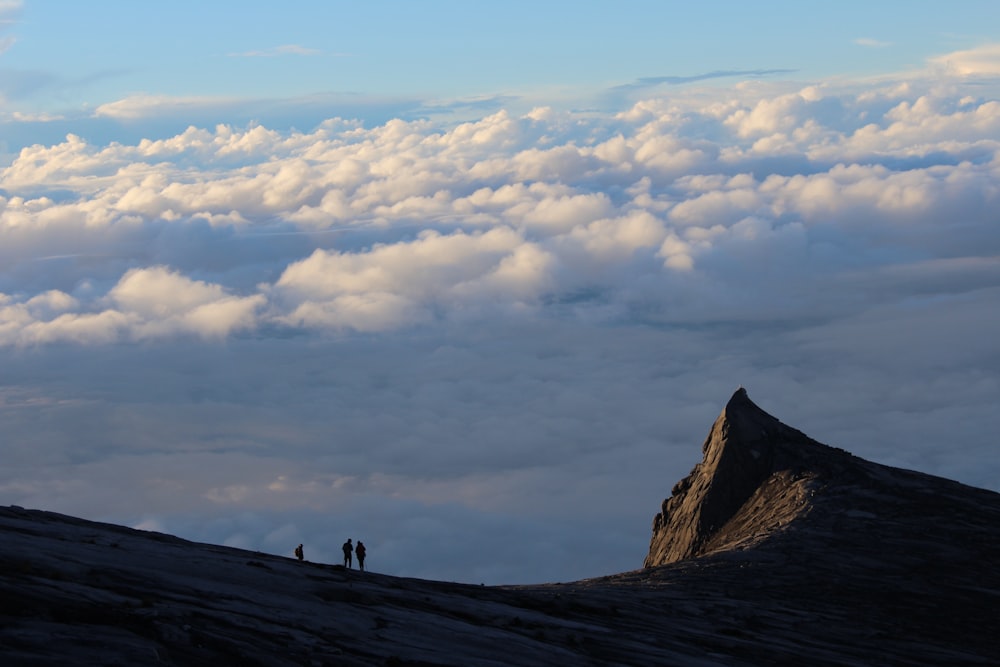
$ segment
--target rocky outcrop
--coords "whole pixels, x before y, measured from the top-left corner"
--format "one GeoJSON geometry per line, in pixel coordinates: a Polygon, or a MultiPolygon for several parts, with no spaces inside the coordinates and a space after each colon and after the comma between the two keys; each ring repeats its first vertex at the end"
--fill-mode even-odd
{"type": "Polygon", "coordinates": [[[804,498],[817,473],[833,467],[850,468],[854,458],[848,453],[824,446],[765,412],[751,401],[744,388],[736,391],[718,417],[702,447],[704,458],[687,477],[677,483],[655,517],[649,553],[644,562],[646,567],[666,564],[751,542],[785,525],[808,508],[804,498]]]}
{"type": "MultiPolygon", "coordinates": [[[[779,421],[753,403],[742,387],[728,401],[703,444],[703,461],[675,485],[653,520],[653,532],[644,567],[653,567],[718,553],[745,549],[778,539],[788,532],[798,532],[798,544],[814,546],[819,542],[833,554],[865,549],[864,540],[889,544],[893,535],[902,541],[921,541],[921,532],[932,529],[939,534],[950,531],[953,507],[949,498],[966,495],[964,514],[976,506],[969,492],[986,493],[943,479],[868,462],[843,450],[817,442],[800,431],[779,421]]],[[[997,496],[982,496],[995,506],[997,496]]]]}

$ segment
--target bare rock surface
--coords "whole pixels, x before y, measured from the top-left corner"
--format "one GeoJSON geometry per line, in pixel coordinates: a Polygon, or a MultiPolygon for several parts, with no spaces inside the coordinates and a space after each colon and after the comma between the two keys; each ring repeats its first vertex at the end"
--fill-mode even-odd
{"type": "Polygon", "coordinates": [[[654,521],[654,531],[644,569],[584,581],[534,586],[486,587],[394,577],[214,545],[19,507],[0,508],[0,665],[791,665],[995,665],[1000,647],[1000,494],[915,472],[874,464],[818,443],[759,409],[741,389],[726,405],[704,445],[705,460],[675,487],[654,521]]]}

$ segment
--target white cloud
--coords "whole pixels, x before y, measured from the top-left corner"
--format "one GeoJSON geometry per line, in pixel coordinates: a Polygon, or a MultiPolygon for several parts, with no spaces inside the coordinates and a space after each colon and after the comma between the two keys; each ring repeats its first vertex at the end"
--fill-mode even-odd
{"type": "Polygon", "coordinates": [[[962,77],[979,76],[995,76],[1000,75],[1000,44],[987,44],[976,48],[949,53],[930,59],[932,65],[942,68],[948,74],[962,77]]]}
{"type": "Polygon", "coordinates": [[[678,237],[676,233],[671,233],[663,242],[657,254],[664,259],[664,266],[670,269],[680,271],[690,271],[694,266],[694,260],[692,254],[692,245],[678,237]]]}
{"type": "Polygon", "coordinates": [[[288,44],[261,50],[254,50],[243,52],[228,54],[232,57],[274,57],[287,55],[308,56],[318,55],[322,53],[320,50],[299,45],[288,44]]]}
{"type": "Polygon", "coordinates": [[[108,249],[107,261],[133,266],[182,265],[169,281],[188,281],[177,297],[213,290],[207,311],[172,312],[164,300],[152,314],[137,302],[115,303],[119,312],[142,318],[148,335],[212,330],[218,336],[263,321],[290,327],[383,331],[429,321],[473,307],[478,299],[511,307],[531,306],[606,280],[611,291],[625,288],[631,279],[666,280],[673,270],[712,266],[730,250],[723,241],[754,219],[770,229],[806,228],[806,248],[831,228],[843,232],[821,241],[846,258],[857,249],[850,235],[905,237],[894,225],[906,220],[935,229],[939,218],[959,208],[973,218],[963,224],[982,225],[997,199],[994,162],[1000,121],[999,101],[974,90],[906,85],[859,90],[826,84],[787,89],[759,82],[739,85],[738,94],[723,102],[698,97],[642,102],[628,114],[580,117],[549,111],[518,117],[502,112],[451,127],[398,119],[370,129],[332,121],[309,133],[280,133],[262,126],[190,128],[171,138],[97,146],[71,134],[59,145],[27,147],[0,175],[0,184],[7,192],[0,228],[8,230],[10,260],[44,283],[23,257],[75,255],[58,287],[72,294],[74,281],[124,280],[107,293],[125,299],[134,276],[118,266],[87,274],[79,246],[108,249]],[[298,245],[267,243],[276,225],[302,234],[298,245]],[[129,263],[129,245],[157,240],[157,254],[129,263]],[[259,289],[232,254],[237,246],[251,251],[259,289]],[[223,244],[214,259],[192,250],[207,237],[223,244]],[[207,274],[228,271],[209,283],[188,278],[192,270],[207,274]],[[237,287],[253,303],[234,297],[233,271],[246,273],[237,287]],[[56,250],[53,232],[75,240],[56,250]],[[649,270],[654,256],[665,262],[658,277],[649,270]]]}
{"type": "Polygon", "coordinates": [[[7,296],[0,304],[0,343],[24,345],[67,341],[88,344],[98,344],[192,334],[205,339],[220,339],[236,331],[255,327],[256,311],[265,303],[262,295],[243,297],[230,296],[221,286],[189,279],[164,267],[129,270],[108,293],[105,298],[84,305],[75,297],[57,290],[50,290],[20,303],[7,296]]]}
{"type": "Polygon", "coordinates": [[[193,281],[161,267],[156,267],[151,269],[138,269],[129,271],[109,293],[109,297],[121,308],[147,318],[173,316],[191,311],[196,308],[223,298],[223,291],[220,286],[207,284],[201,281],[193,281]]]}
{"type": "Polygon", "coordinates": [[[597,220],[584,227],[580,226],[573,230],[571,238],[582,243],[588,252],[595,257],[605,261],[626,261],[637,249],[658,247],[666,234],[663,223],[656,217],[645,211],[636,211],[620,217],[597,220]]]}
{"type": "Polygon", "coordinates": [[[423,322],[438,308],[460,308],[475,304],[483,299],[509,301],[534,301],[549,284],[550,256],[509,228],[499,227],[488,232],[473,234],[457,233],[446,235],[431,231],[422,232],[414,241],[378,245],[363,253],[346,253],[317,250],[308,258],[290,265],[275,284],[273,298],[292,311],[285,321],[306,326],[328,326],[366,331],[383,330],[423,322]]]}
{"type": "Polygon", "coordinates": [[[290,325],[315,329],[352,330],[359,332],[376,332],[397,329],[421,323],[429,319],[429,314],[420,304],[407,297],[387,292],[368,291],[362,294],[346,294],[334,296],[320,301],[308,299],[302,301],[282,320],[290,325]]]}
{"type": "Polygon", "coordinates": [[[739,109],[733,112],[724,120],[725,124],[734,128],[740,137],[751,137],[772,135],[777,132],[787,132],[803,124],[810,105],[822,99],[816,87],[808,87],[798,92],[760,100],[750,109],[739,109]]]}
{"type": "MultiPolygon", "coordinates": [[[[194,537],[278,550],[293,535],[315,555],[337,552],[328,524],[379,535],[377,552],[402,574],[431,573],[443,562],[468,581],[479,570],[426,543],[420,526],[496,549],[489,529],[527,539],[543,534],[542,521],[588,523],[587,534],[597,534],[593,575],[640,565],[650,517],[674,481],[689,470],[719,405],[739,383],[783,420],[855,453],[991,486],[1000,477],[989,456],[1000,393],[996,360],[1000,189],[1000,91],[989,75],[990,48],[955,54],[934,72],[875,82],[825,81],[810,85],[754,81],[727,88],[690,86],[613,112],[506,111],[463,123],[397,119],[372,126],[333,118],[311,130],[282,132],[262,124],[197,124],[156,139],[109,142],[75,136],[23,148],[0,173],[0,431],[5,433],[0,490],[9,501],[181,530],[194,537]]],[[[205,100],[135,97],[100,111],[136,123],[148,115],[194,112],[205,100]]],[[[573,562],[574,545],[562,539],[550,548],[555,563],[573,562]]],[[[489,561],[489,553],[467,545],[467,559],[489,561]]]]}
{"type": "Polygon", "coordinates": [[[25,304],[29,312],[34,316],[39,317],[52,316],[73,310],[79,306],[78,301],[70,295],[57,290],[50,290],[46,292],[30,298],[25,304]]]}
{"type": "Polygon", "coordinates": [[[871,48],[885,48],[891,46],[893,43],[871,38],[864,37],[855,39],[854,43],[860,46],[871,48]]]}
{"type": "Polygon", "coordinates": [[[693,225],[701,227],[710,227],[719,223],[731,222],[753,212],[762,205],[764,200],[754,187],[746,187],[728,188],[725,187],[702,193],[693,193],[692,197],[675,205],[670,211],[669,218],[680,225],[693,225]]]}
{"type": "Polygon", "coordinates": [[[202,97],[137,94],[114,102],[110,102],[99,105],[94,111],[94,116],[100,118],[108,118],[129,121],[156,116],[178,115],[209,106],[226,106],[235,105],[239,101],[232,98],[220,97],[202,97]]]}
{"type": "MultiPolygon", "coordinates": [[[[19,16],[23,7],[21,0],[3,0],[0,4],[0,30],[4,30],[8,24],[14,23],[19,16]]],[[[12,35],[4,35],[0,32],[0,54],[2,54],[14,46],[17,40],[16,36],[12,35]]]]}
{"type": "Polygon", "coordinates": [[[45,123],[65,120],[65,116],[48,112],[29,113],[18,111],[14,111],[10,113],[10,118],[17,122],[34,123],[38,122],[45,123]]]}
{"type": "Polygon", "coordinates": [[[526,199],[521,218],[526,226],[542,228],[547,233],[566,232],[584,226],[591,222],[613,214],[614,210],[607,196],[602,193],[572,194],[559,195],[555,193],[547,194],[542,199],[526,199]]]}
{"type": "Polygon", "coordinates": [[[251,328],[256,324],[256,310],[265,303],[262,295],[239,297],[228,295],[221,286],[189,279],[163,267],[130,270],[107,295],[124,313],[141,318],[141,323],[134,324],[133,335],[138,338],[157,337],[177,332],[194,334],[206,338],[222,338],[235,331],[251,328]]]}
{"type": "Polygon", "coordinates": [[[51,146],[34,145],[23,149],[11,165],[0,171],[0,181],[8,188],[39,186],[69,186],[82,187],[89,193],[86,183],[114,174],[115,169],[126,165],[125,156],[118,154],[118,149],[110,147],[102,150],[92,146],[79,136],[70,133],[62,143],[51,146]]]}

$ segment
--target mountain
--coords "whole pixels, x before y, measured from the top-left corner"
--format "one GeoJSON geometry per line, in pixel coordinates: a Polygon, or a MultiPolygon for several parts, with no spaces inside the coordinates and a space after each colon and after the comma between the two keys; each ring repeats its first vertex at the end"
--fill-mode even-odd
{"type": "Polygon", "coordinates": [[[214,545],[19,507],[0,508],[0,665],[678,665],[995,665],[1000,647],[1000,494],[936,477],[872,463],[813,440],[762,411],[741,388],[727,403],[703,445],[704,461],[675,486],[654,520],[650,549],[643,569],[583,581],[532,586],[486,587],[394,577],[214,545]]]}
{"type": "MultiPolygon", "coordinates": [[[[927,529],[935,533],[940,543],[961,544],[967,536],[964,519],[989,510],[997,495],[943,479],[868,462],[845,451],[822,444],[773,417],[754,404],[742,387],[733,395],[714,424],[702,447],[704,458],[687,477],[677,483],[654,519],[650,550],[644,564],[648,568],[717,552],[744,549],[763,540],[774,540],[783,530],[791,530],[799,543],[810,548],[821,543],[829,553],[856,556],[869,549],[873,537],[887,565],[904,563],[904,555],[927,529]]],[[[969,558],[969,565],[987,554],[971,549],[961,554],[945,552],[934,557],[969,558]]]]}

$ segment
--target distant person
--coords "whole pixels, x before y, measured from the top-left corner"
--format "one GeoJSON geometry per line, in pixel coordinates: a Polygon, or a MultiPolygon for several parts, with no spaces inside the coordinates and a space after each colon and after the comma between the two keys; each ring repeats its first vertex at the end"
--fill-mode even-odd
{"type": "Polygon", "coordinates": [[[364,562],[366,553],[366,549],[362,542],[359,540],[354,550],[357,557],[358,562],[360,571],[364,571],[364,562]]]}
{"type": "Polygon", "coordinates": [[[295,555],[300,562],[304,559],[303,545],[299,544],[294,551],[295,555]]]}
{"type": "Polygon", "coordinates": [[[352,556],[353,548],[352,541],[350,538],[343,544],[342,548],[344,556],[344,566],[349,569],[352,565],[352,556]]]}

